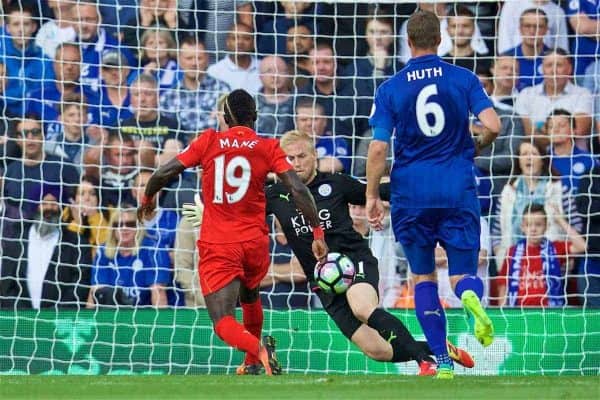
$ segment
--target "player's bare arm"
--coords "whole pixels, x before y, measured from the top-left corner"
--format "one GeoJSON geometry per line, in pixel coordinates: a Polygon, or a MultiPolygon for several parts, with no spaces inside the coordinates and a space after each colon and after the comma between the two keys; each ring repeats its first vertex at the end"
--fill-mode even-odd
{"type": "Polygon", "coordinates": [[[159,192],[172,178],[181,174],[185,169],[184,165],[175,157],[166,164],[158,168],[151,177],[146,186],[144,198],[137,212],[138,220],[143,221],[154,209],[156,205],[154,198],[155,194],[159,192]]]}
{"type": "Polygon", "coordinates": [[[383,220],[385,213],[383,205],[380,196],[380,183],[385,170],[386,161],[386,157],[388,149],[388,142],[377,140],[372,140],[368,150],[366,171],[367,175],[366,202],[366,211],[369,224],[376,230],[381,230],[383,227],[383,220]]]}
{"type": "Polygon", "coordinates": [[[501,123],[497,114],[493,108],[487,108],[479,113],[478,118],[483,126],[474,132],[476,135],[475,144],[477,155],[484,148],[490,145],[497,137],[501,129],[501,123]]]}
{"type": "Polygon", "coordinates": [[[323,230],[320,226],[320,222],[317,213],[316,205],[313,197],[308,188],[302,182],[294,170],[290,170],[277,175],[284,185],[288,188],[294,199],[296,206],[306,218],[313,229],[314,237],[312,248],[315,258],[320,261],[324,259],[328,252],[328,248],[324,240],[324,234],[323,230]]]}

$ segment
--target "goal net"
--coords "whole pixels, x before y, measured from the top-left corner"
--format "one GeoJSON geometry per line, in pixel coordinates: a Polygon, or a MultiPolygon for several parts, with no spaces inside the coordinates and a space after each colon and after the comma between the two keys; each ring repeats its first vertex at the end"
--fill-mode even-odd
{"type": "MultiPolygon", "coordinates": [[[[438,57],[476,73],[502,121],[502,129],[496,142],[476,156],[474,171],[481,208],[481,245],[478,274],[485,282],[484,301],[495,324],[496,341],[484,350],[472,336],[472,328],[449,284],[445,251],[436,248],[440,296],[447,313],[449,339],[473,354],[477,367],[458,373],[481,375],[600,375],[600,142],[599,6],[597,1],[466,1],[461,3],[386,1],[373,3],[348,1],[134,0],[30,0],[3,3],[0,35],[0,168],[2,176],[0,287],[0,374],[161,374],[234,373],[244,356],[224,344],[214,333],[198,281],[197,228],[182,217],[183,203],[195,203],[202,171],[187,170],[160,193],[158,210],[148,222],[136,225],[136,211],[151,173],[174,157],[205,129],[222,129],[225,94],[242,87],[257,100],[257,134],[277,138],[294,129],[314,138],[320,172],[343,172],[359,179],[366,178],[366,156],[371,137],[369,118],[376,88],[412,61],[406,21],[419,8],[436,12],[442,25],[438,57]],[[528,227],[534,219],[542,225],[543,238],[528,227]]],[[[416,363],[398,364],[372,361],[343,336],[319,303],[276,220],[268,218],[272,265],[260,288],[265,315],[263,332],[277,338],[278,358],[289,373],[362,373],[415,374],[416,363]]],[[[364,235],[380,264],[379,303],[401,319],[418,339],[425,340],[413,310],[414,285],[403,249],[394,240],[388,215],[384,231],[370,231],[361,205],[349,206],[356,230],[364,235]]],[[[223,178],[234,191],[243,184],[234,171],[223,178]]],[[[425,124],[436,124],[434,107],[420,114],[425,124]]],[[[484,130],[476,116],[470,116],[473,136],[484,130]]],[[[398,145],[392,141],[388,168],[398,145]]],[[[425,99],[431,107],[437,97],[425,99]]]]}

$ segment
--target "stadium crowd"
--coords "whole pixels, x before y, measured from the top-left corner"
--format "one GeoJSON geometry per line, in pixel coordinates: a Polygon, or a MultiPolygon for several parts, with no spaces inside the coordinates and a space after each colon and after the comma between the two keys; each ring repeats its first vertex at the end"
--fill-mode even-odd
{"type": "MultiPolygon", "coordinates": [[[[500,2],[391,4],[294,1],[268,2],[233,0],[3,0],[0,33],[0,156],[2,196],[1,231],[0,308],[22,308],[124,306],[204,306],[199,289],[195,245],[199,231],[180,215],[183,203],[194,203],[201,171],[187,171],[169,186],[151,220],[138,224],[134,213],[152,171],[174,156],[206,128],[223,128],[223,95],[240,87],[255,96],[258,107],[257,133],[275,138],[293,129],[313,137],[320,170],[364,178],[370,133],[368,120],[375,91],[382,82],[400,70],[409,59],[405,21],[417,7],[434,11],[441,18],[442,40],[438,55],[447,61],[477,73],[503,122],[497,142],[477,156],[475,174],[480,197],[482,227],[479,272],[486,283],[486,303],[509,307],[600,306],[600,1],[529,0],[500,2]]],[[[272,268],[260,286],[264,306],[282,309],[319,306],[296,259],[291,252],[276,220],[271,219],[272,268]]],[[[394,240],[389,226],[382,232],[370,232],[362,206],[351,206],[356,231],[370,238],[371,248],[381,264],[381,303],[387,307],[412,307],[412,286],[402,249],[394,240]]],[[[448,287],[439,289],[446,307],[461,305],[448,287]]],[[[435,255],[438,266],[447,265],[441,248],[435,255]]],[[[482,127],[473,119],[471,128],[474,133],[482,127]]]]}

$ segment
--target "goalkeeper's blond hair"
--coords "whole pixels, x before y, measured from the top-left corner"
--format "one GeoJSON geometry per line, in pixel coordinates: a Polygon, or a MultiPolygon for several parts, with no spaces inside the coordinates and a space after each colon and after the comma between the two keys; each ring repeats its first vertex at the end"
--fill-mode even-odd
{"type": "Polygon", "coordinates": [[[280,146],[282,149],[286,147],[291,144],[296,143],[300,141],[304,141],[308,144],[310,151],[315,151],[314,141],[312,137],[307,134],[302,132],[298,130],[292,130],[287,132],[281,137],[280,142],[280,146]]]}

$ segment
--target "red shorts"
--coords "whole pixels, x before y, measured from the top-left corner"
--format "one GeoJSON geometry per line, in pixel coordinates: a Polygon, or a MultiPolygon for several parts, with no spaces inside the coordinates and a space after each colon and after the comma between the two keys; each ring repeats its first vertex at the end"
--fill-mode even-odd
{"type": "Polygon", "coordinates": [[[270,263],[269,246],[269,238],[266,236],[243,242],[222,244],[205,243],[198,241],[199,257],[199,273],[201,290],[204,296],[217,292],[238,277],[246,288],[252,289],[258,286],[268,271],[270,263]]]}

